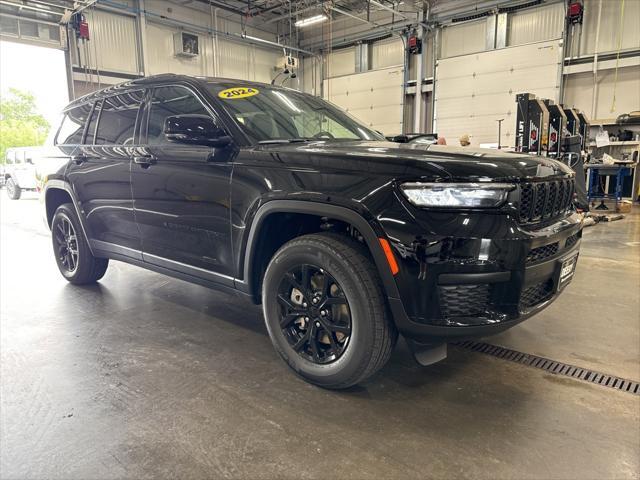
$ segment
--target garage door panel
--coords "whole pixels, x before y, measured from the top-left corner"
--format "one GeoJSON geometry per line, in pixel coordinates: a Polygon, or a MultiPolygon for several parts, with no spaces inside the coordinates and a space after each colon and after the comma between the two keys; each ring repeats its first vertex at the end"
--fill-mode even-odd
{"type": "Polygon", "coordinates": [[[437,66],[435,91],[436,113],[436,131],[447,138],[457,138],[463,134],[470,134],[472,145],[483,143],[493,143],[497,141],[497,119],[504,119],[502,131],[502,143],[513,147],[515,140],[513,133],[515,126],[515,96],[519,93],[530,92],[541,98],[549,98],[557,102],[559,94],[558,80],[561,58],[559,40],[549,41],[440,60],[437,66]]]}
{"type": "Polygon", "coordinates": [[[327,100],[346,110],[360,121],[374,129],[379,130],[387,134],[393,134],[402,132],[402,92],[403,70],[398,67],[371,71],[324,80],[324,95],[327,100]]]}

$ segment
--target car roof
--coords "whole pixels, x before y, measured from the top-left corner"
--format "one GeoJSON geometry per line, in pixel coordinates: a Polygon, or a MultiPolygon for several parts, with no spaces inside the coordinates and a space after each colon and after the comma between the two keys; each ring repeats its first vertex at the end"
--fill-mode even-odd
{"type": "Polygon", "coordinates": [[[107,87],[103,89],[90,93],[72,101],[63,109],[65,111],[87,103],[91,103],[103,98],[136,90],[153,86],[177,82],[194,86],[200,86],[206,83],[235,84],[242,86],[266,87],[275,89],[290,90],[289,88],[275,86],[261,82],[250,81],[238,79],[214,77],[201,77],[173,74],[169,73],[143,77],[107,87]]]}

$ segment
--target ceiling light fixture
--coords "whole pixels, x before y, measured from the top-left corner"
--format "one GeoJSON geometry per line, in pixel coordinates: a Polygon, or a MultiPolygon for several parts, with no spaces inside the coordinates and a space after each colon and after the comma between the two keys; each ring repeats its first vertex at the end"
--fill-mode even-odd
{"type": "Polygon", "coordinates": [[[295,26],[298,27],[303,27],[322,22],[326,21],[329,17],[325,14],[319,14],[314,16],[303,19],[298,20],[295,22],[295,26]]]}

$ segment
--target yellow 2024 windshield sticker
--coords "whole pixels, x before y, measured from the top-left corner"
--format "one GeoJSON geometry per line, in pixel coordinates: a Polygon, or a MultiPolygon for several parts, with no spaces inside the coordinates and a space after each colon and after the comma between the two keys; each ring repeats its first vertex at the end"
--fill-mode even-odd
{"type": "Polygon", "coordinates": [[[223,90],[218,93],[218,96],[223,99],[237,99],[246,98],[258,94],[259,90],[255,88],[251,87],[234,87],[223,90]]]}

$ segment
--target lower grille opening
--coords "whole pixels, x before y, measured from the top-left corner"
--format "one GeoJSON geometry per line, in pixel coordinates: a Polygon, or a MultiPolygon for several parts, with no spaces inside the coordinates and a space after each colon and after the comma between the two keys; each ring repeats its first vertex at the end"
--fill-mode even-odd
{"type": "Polygon", "coordinates": [[[581,231],[567,238],[565,242],[565,247],[566,249],[570,248],[578,242],[578,241],[581,237],[582,232],[581,231]]]}
{"type": "Polygon", "coordinates": [[[534,263],[545,259],[554,255],[558,252],[559,248],[559,242],[554,243],[538,247],[531,250],[530,251],[526,258],[526,264],[534,263]]]}
{"type": "Polygon", "coordinates": [[[520,305],[525,308],[530,308],[546,300],[551,296],[553,289],[553,279],[549,279],[527,288],[522,292],[520,300],[520,305]]]}
{"type": "Polygon", "coordinates": [[[464,317],[477,316],[485,313],[489,307],[490,301],[490,284],[471,284],[469,285],[443,285],[439,286],[439,293],[443,316],[446,318],[457,317],[464,317]]]}

